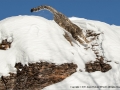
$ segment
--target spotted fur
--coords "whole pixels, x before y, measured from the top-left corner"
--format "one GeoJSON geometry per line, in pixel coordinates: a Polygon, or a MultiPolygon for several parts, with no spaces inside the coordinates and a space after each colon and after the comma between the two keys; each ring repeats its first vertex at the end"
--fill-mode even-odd
{"type": "Polygon", "coordinates": [[[35,12],[45,9],[50,11],[54,16],[54,20],[58,25],[66,30],[70,33],[71,33],[72,37],[79,42],[82,43],[86,42],[87,44],[89,42],[84,35],[81,28],[77,26],[77,25],[73,23],[63,14],[59,12],[50,6],[44,5],[40,6],[37,6],[39,7],[33,8],[32,7],[31,12],[35,12]],[[84,40],[79,39],[81,38],[84,40]]]}

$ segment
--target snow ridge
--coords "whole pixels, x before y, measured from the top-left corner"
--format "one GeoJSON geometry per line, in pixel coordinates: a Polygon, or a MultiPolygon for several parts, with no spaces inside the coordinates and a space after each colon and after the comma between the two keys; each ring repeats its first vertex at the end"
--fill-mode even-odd
{"type": "MultiPolygon", "coordinates": [[[[73,47],[64,37],[64,32],[65,30],[58,25],[52,20],[48,20],[44,18],[37,16],[29,16],[26,15],[22,16],[16,16],[7,18],[1,21],[0,22],[0,41],[7,39],[7,41],[12,42],[11,47],[7,50],[0,50],[0,76],[5,75],[9,75],[9,71],[14,73],[17,71],[14,67],[15,63],[20,62],[24,65],[30,63],[42,61],[45,61],[58,64],[64,64],[62,63],[72,62],[78,65],[77,72],[72,75],[61,82],[58,83],[47,87],[42,90],[51,90],[49,89],[56,90],[61,90],[61,88],[68,90],[73,89],[73,88],[69,86],[117,86],[115,85],[120,86],[119,79],[120,81],[119,73],[120,75],[120,69],[119,71],[120,65],[119,66],[120,60],[120,54],[119,56],[120,50],[120,40],[119,42],[120,36],[120,30],[119,26],[111,25],[102,22],[78,18],[70,18],[71,21],[83,29],[84,33],[88,30],[92,30],[96,33],[102,33],[104,34],[100,34],[99,39],[94,42],[92,42],[86,47],[91,47],[92,43],[96,43],[100,45],[97,49],[98,49],[100,54],[104,56],[105,56],[106,60],[110,60],[112,62],[108,62],[112,67],[112,68],[109,72],[103,73],[99,71],[91,73],[85,72],[85,63],[95,60],[96,56],[92,50],[90,49],[84,49],[87,48],[83,46],[78,43],[73,41],[73,47]],[[79,72],[79,69],[83,70],[81,71],[83,72],[79,72]]],[[[114,90],[111,88],[107,89],[110,90],[114,90]]],[[[99,90],[101,89],[97,88],[95,89],[99,90]]],[[[115,90],[119,90],[119,87],[118,89],[115,90]]],[[[71,35],[70,33],[69,36],[71,35]]]]}

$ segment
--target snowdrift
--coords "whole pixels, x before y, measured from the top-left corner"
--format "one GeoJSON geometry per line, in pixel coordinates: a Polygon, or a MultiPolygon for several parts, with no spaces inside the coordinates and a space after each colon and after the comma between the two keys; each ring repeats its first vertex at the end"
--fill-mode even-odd
{"type": "MultiPolygon", "coordinates": [[[[16,73],[16,69],[14,68],[15,64],[16,63],[20,62],[24,65],[30,63],[32,63],[42,61],[46,61],[52,63],[56,63],[56,65],[62,64],[65,63],[74,63],[78,65],[77,72],[72,75],[61,82],[58,83],[44,88],[43,90],[59,90],[66,89],[64,90],[75,89],[90,89],[91,87],[88,86],[93,86],[92,88],[97,89],[101,88],[106,89],[112,89],[119,90],[120,82],[120,76],[119,78],[120,72],[120,64],[119,66],[120,60],[120,54],[119,56],[120,50],[120,26],[110,25],[103,22],[90,20],[74,17],[70,18],[71,21],[83,29],[84,33],[86,33],[86,30],[91,30],[96,33],[100,33],[99,37],[95,40],[85,46],[79,44],[77,41],[73,40],[72,42],[73,46],[64,38],[65,30],[58,25],[52,20],[48,20],[42,17],[36,16],[13,16],[15,17],[10,17],[0,21],[0,43],[3,40],[7,39],[8,42],[13,42],[11,43],[11,47],[7,50],[0,50],[0,76],[4,75],[5,76],[9,75],[8,72],[16,73]],[[105,62],[109,63],[112,67],[112,69],[105,73],[98,71],[91,73],[86,72],[85,69],[85,63],[91,62],[95,61],[97,57],[96,56],[91,48],[92,48],[93,43],[94,45],[96,42],[99,46],[92,49],[94,49],[98,51],[100,56],[101,55],[105,57],[105,62]],[[97,86],[102,86],[100,87],[95,87],[97,86]],[[79,71],[81,70],[82,72],[79,71]]],[[[70,33],[69,36],[71,36],[70,33]]]]}

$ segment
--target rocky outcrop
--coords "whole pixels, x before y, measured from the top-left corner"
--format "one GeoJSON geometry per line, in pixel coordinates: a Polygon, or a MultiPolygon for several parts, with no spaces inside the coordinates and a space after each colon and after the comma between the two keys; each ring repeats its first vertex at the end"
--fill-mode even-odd
{"type": "Polygon", "coordinates": [[[66,63],[59,65],[55,65],[55,63],[42,62],[38,63],[38,62],[36,63],[31,63],[31,64],[29,63],[27,67],[27,65],[23,66],[21,63],[17,63],[15,66],[16,70],[17,68],[17,72],[16,74],[14,73],[10,73],[10,76],[2,76],[0,80],[0,90],[40,90],[45,87],[52,84],[59,82],[63,80],[67,77],[74,73],[75,72],[76,72],[77,65],[72,63],[66,63]]]}

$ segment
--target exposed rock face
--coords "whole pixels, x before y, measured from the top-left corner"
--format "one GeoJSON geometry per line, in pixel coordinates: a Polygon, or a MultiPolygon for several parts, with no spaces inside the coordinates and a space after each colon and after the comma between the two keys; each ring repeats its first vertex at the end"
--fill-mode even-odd
{"type": "Polygon", "coordinates": [[[23,66],[21,63],[17,63],[15,66],[17,70],[17,73],[16,74],[12,73],[10,73],[10,76],[2,76],[0,80],[0,90],[40,90],[45,87],[47,86],[61,81],[75,72],[76,72],[77,65],[72,63],[67,63],[60,65],[56,65],[53,63],[43,62],[39,62],[41,63],[34,63],[30,64],[30,62],[28,66],[27,65],[23,66]]]}
{"type": "Polygon", "coordinates": [[[42,6],[41,6],[34,8],[31,9],[31,12],[34,12],[45,9],[49,10],[52,14],[53,12],[54,17],[54,21],[61,27],[63,28],[70,33],[71,33],[72,37],[80,43],[83,44],[84,42],[88,43],[89,42],[84,35],[81,28],[76,25],[69,20],[65,15],[59,12],[50,6],[44,5],[42,6]],[[79,39],[81,38],[84,40],[79,39]]]}
{"type": "Polygon", "coordinates": [[[100,61],[96,61],[92,62],[94,63],[90,62],[84,65],[87,67],[85,67],[87,72],[93,72],[97,71],[106,72],[110,70],[112,68],[111,65],[108,64],[103,62],[102,60],[98,60],[100,61]]]}
{"type": "MultiPolygon", "coordinates": [[[[98,43],[94,42],[96,43],[94,43],[90,46],[93,46],[91,48],[89,47],[94,53],[96,57],[96,61],[92,62],[89,62],[85,64],[85,68],[87,72],[93,72],[97,71],[106,72],[110,70],[111,68],[112,70],[112,66],[106,62],[104,61],[106,61],[105,58],[104,54],[102,54],[104,53],[100,54],[101,50],[103,53],[102,49],[99,49],[103,46],[99,46],[102,44],[98,43]]],[[[87,30],[86,37],[93,37],[92,40],[94,40],[98,41],[99,39],[99,35],[100,37],[101,33],[95,33],[95,32],[91,30],[87,30]]],[[[87,47],[86,49],[88,49],[87,47]]]]}
{"type": "Polygon", "coordinates": [[[3,50],[9,49],[11,46],[11,42],[7,42],[7,39],[5,39],[5,41],[4,39],[0,45],[0,49],[3,50]]]}

